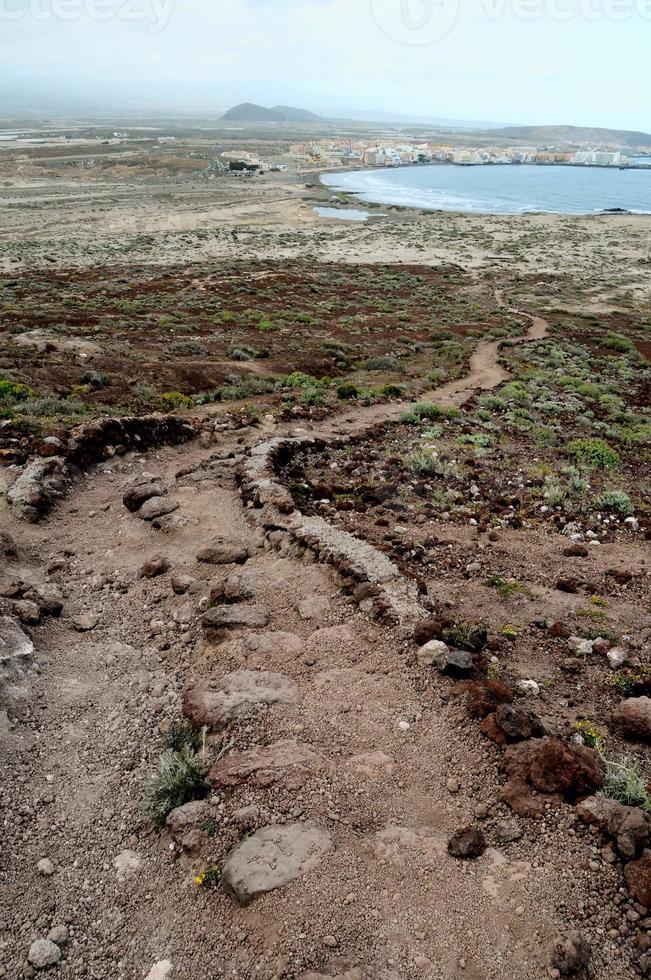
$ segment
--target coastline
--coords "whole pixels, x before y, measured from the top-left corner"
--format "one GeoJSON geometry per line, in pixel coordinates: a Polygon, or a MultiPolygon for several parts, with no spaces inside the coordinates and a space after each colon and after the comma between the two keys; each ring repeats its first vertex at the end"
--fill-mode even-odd
{"type": "MultiPolygon", "coordinates": [[[[554,163],[544,164],[464,164],[434,162],[398,165],[394,167],[372,166],[361,168],[333,168],[320,170],[313,173],[318,189],[333,196],[346,195],[347,202],[362,210],[378,207],[418,213],[469,215],[481,217],[498,217],[549,216],[583,218],[622,216],[633,218],[647,218],[651,216],[651,177],[649,186],[650,202],[648,211],[614,206],[597,210],[575,211],[529,208],[521,210],[499,210],[495,209],[434,207],[430,204],[418,202],[407,204],[392,200],[364,196],[366,192],[359,189],[351,190],[324,182],[324,177],[331,175],[348,175],[384,172],[390,174],[399,171],[439,167],[479,170],[488,169],[510,170],[514,166],[518,171],[523,167],[539,167],[546,170],[551,169],[614,171],[651,171],[651,166],[643,166],[619,168],[602,165],[554,163]]],[[[338,206],[335,200],[333,207],[338,206]]]]}

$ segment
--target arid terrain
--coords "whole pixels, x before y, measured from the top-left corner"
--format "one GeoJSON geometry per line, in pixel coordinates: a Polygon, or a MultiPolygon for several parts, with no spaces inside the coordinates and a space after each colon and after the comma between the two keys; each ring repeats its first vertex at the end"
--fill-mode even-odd
{"type": "Polygon", "coordinates": [[[312,178],[207,173],[195,145],[86,166],[46,166],[49,152],[0,150],[0,804],[0,977],[102,980],[418,980],[539,980],[569,976],[621,980],[651,976],[651,470],[651,219],[644,216],[468,216],[392,209],[364,224],[318,218],[312,208],[330,197],[312,178]]]}

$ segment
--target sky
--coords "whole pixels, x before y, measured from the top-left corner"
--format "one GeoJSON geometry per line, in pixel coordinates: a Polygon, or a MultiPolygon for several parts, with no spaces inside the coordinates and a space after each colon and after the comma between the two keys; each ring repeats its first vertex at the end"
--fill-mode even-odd
{"type": "Polygon", "coordinates": [[[16,98],[38,110],[63,97],[110,111],[115,107],[218,112],[240,101],[295,105],[323,113],[345,115],[346,110],[519,124],[571,124],[651,131],[651,0],[0,0],[0,103],[16,98]]]}

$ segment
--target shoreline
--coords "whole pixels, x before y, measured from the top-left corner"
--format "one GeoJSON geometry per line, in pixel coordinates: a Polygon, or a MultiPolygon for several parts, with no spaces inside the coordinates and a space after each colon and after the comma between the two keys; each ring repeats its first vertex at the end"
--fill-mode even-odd
{"type": "Polygon", "coordinates": [[[539,164],[530,164],[518,165],[434,163],[430,164],[410,164],[393,167],[378,166],[350,169],[332,169],[315,171],[313,175],[316,181],[315,188],[334,195],[345,194],[361,209],[366,210],[370,207],[392,208],[407,212],[439,214],[491,218],[507,217],[512,218],[539,216],[556,217],[560,218],[571,217],[579,219],[608,217],[651,218],[651,208],[647,211],[632,210],[624,208],[607,208],[597,211],[573,212],[553,210],[543,210],[529,209],[521,211],[462,210],[442,207],[434,207],[423,204],[401,204],[394,201],[364,200],[363,191],[348,190],[325,183],[323,178],[329,175],[374,173],[378,171],[393,171],[426,167],[436,167],[443,166],[476,169],[480,167],[496,167],[525,166],[549,168],[563,167],[573,170],[591,169],[604,170],[647,170],[651,171],[651,167],[619,168],[597,165],[539,164]]]}

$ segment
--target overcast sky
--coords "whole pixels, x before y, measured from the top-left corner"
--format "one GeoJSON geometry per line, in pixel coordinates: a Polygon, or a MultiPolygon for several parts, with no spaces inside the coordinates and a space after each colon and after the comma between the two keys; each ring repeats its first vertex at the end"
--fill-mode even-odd
{"type": "Polygon", "coordinates": [[[70,91],[110,108],[118,104],[217,110],[241,101],[292,104],[323,112],[366,110],[510,123],[567,123],[651,130],[651,0],[225,0],[223,0],[0,0],[0,97],[22,92],[32,101],[70,91]]]}

